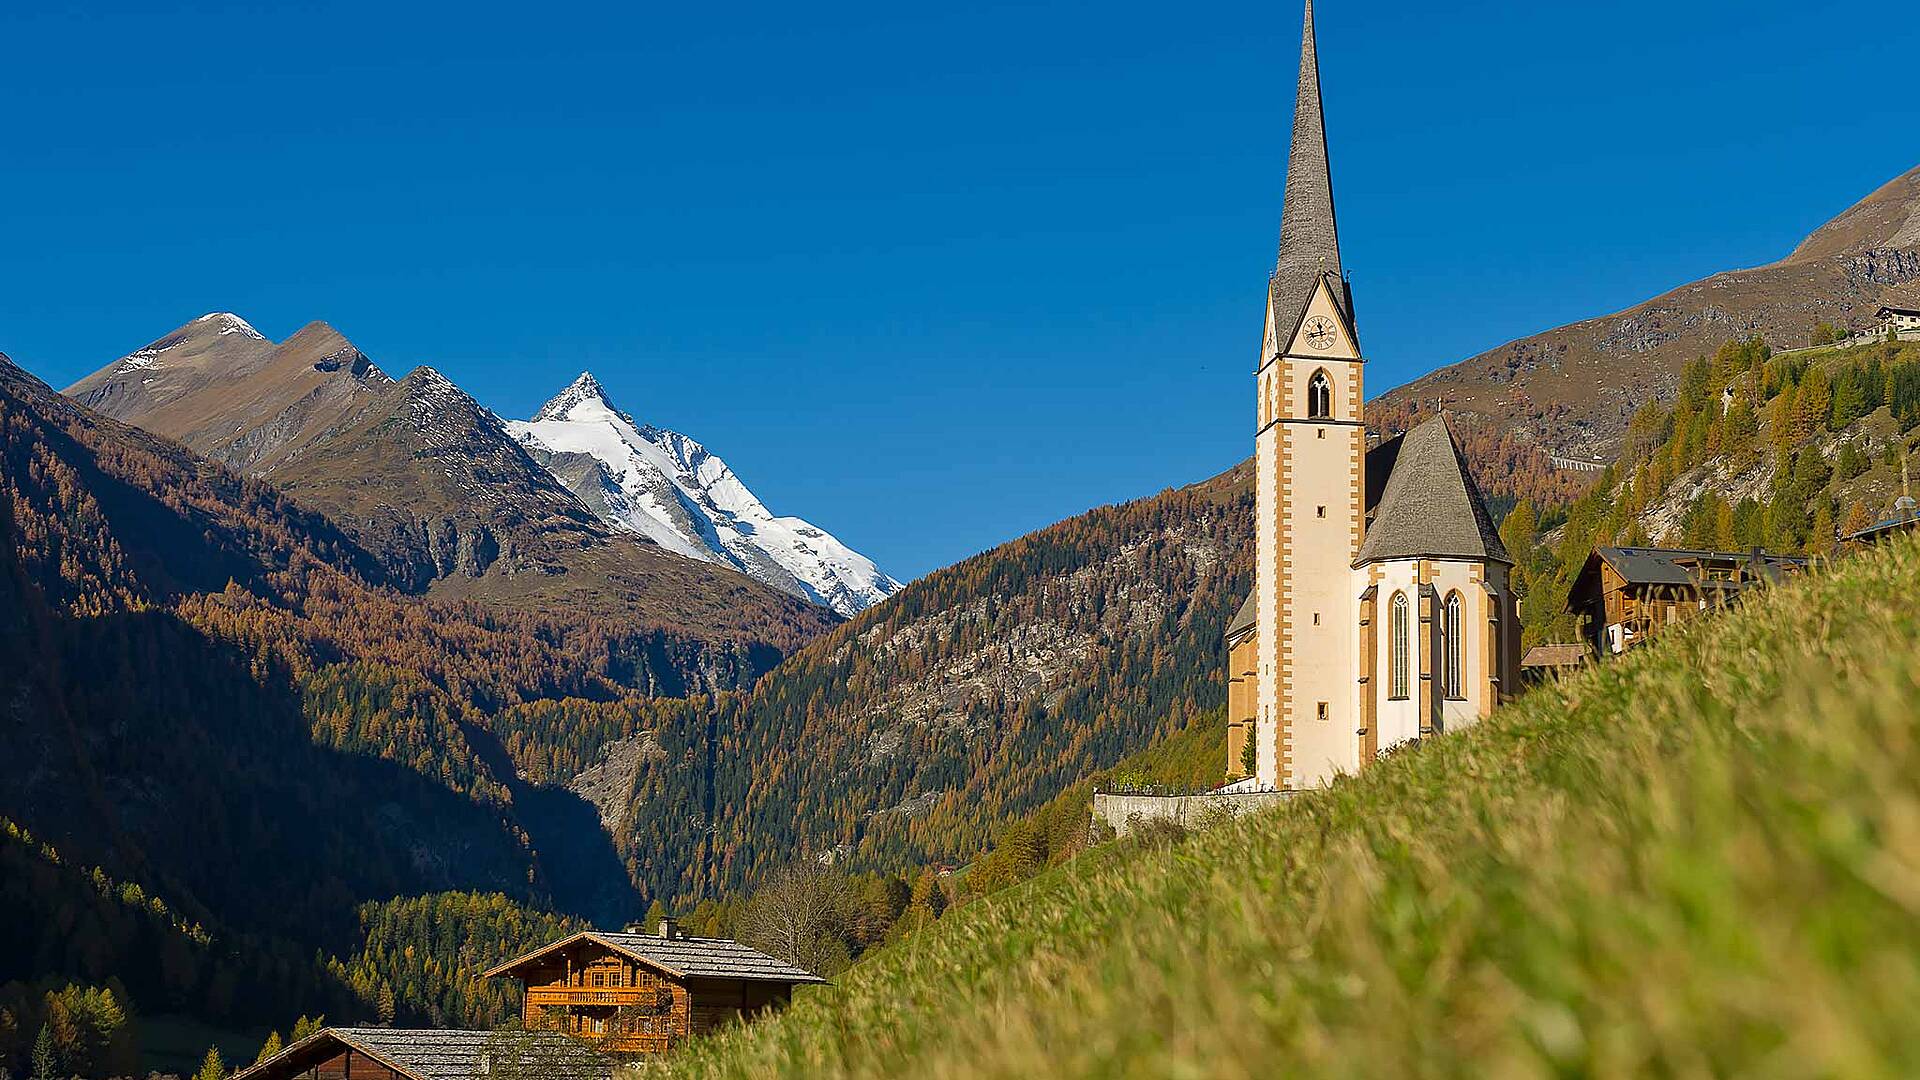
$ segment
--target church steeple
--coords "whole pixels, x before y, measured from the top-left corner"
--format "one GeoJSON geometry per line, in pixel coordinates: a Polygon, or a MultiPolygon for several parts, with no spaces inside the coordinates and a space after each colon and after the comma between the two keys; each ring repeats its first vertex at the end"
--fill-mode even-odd
{"type": "Polygon", "coordinates": [[[1276,320],[1294,320],[1305,309],[1321,280],[1330,275],[1329,286],[1350,324],[1351,307],[1342,276],[1320,90],[1312,0],[1306,0],[1292,137],[1288,161],[1280,239],[1270,296],[1276,320]]]}

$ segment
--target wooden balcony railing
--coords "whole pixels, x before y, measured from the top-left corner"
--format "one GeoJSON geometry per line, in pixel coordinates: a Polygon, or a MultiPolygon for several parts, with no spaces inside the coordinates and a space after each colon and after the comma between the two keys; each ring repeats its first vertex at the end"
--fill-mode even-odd
{"type": "Polygon", "coordinates": [[[625,1006],[653,1004],[659,1001],[660,991],[655,988],[547,987],[529,987],[526,992],[528,1004],[535,1006],[625,1006]]]}

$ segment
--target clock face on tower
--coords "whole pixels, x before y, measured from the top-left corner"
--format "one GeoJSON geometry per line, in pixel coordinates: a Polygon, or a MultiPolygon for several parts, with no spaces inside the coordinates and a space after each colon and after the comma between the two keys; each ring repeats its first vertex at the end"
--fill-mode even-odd
{"type": "Polygon", "coordinates": [[[1336,326],[1328,317],[1316,315],[1308,319],[1303,326],[1305,340],[1310,347],[1319,351],[1327,350],[1333,346],[1337,338],[1336,326]]]}

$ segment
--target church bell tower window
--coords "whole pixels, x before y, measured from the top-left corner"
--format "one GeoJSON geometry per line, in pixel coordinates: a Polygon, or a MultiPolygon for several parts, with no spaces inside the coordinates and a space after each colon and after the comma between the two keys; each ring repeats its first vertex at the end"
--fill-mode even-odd
{"type": "Polygon", "coordinates": [[[1326,373],[1323,369],[1315,372],[1309,383],[1307,396],[1309,409],[1309,418],[1314,419],[1331,419],[1331,385],[1326,373]]]}

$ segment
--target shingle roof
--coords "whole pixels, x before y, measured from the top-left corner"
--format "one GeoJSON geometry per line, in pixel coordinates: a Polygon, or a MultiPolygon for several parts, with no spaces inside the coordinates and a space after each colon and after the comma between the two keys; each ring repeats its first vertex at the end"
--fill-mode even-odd
{"type": "Polygon", "coordinates": [[[611,1061],[592,1048],[556,1032],[532,1031],[483,1031],[442,1029],[326,1028],[293,1044],[269,1060],[237,1072],[231,1080],[258,1080],[295,1075],[339,1053],[341,1045],[356,1049],[416,1080],[470,1080],[487,1075],[504,1056],[517,1056],[522,1073],[560,1080],[611,1080],[611,1061]]]}
{"type": "MultiPolygon", "coordinates": [[[[1629,584],[1689,586],[1696,584],[1697,576],[1688,564],[1701,561],[1744,564],[1755,558],[1753,552],[1722,552],[1700,549],[1625,547],[1608,547],[1595,548],[1594,556],[1610,565],[1629,584]]],[[[1802,557],[1786,556],[1760,552],[1764,567],[1771,574],[1783,568],[1800,568],[1809,561],[1802,557]]]]}
{"type": "Polygon", "coordinates": [[[1387,480],[1355,565],[1390,559],[1429,557],[1470,558],[1512,563],[1462,455],[1444,418],[1435,416],[1403,435],[1387,480]]]}
{"type": "Polygon", "coordinates": [[[686,937],[665,938],[655,934],[620,932],[583,931],[504,963],[484,973],[488,976],[501,974],[548,953],[581,940],[595,941],[680,977],[726,978],[799,984],[818,984],[828,980],[740,943],[725,939],[686,937]]]}
{"type": "Polygon", "coordinates": [[[1590,654],[1586,645],[1575,643],[1551,643],[1533,646],[1521,660],[1521,668],[1576,666],[1585,662],[1590,654]]]}
{"type": "Polygon", "coordinates": [[[1254,628],[1255,618],[1255,595],[1251,591],[1230,622],[1225,635],[1228,641],[1232,641],[1254,628]]]}

